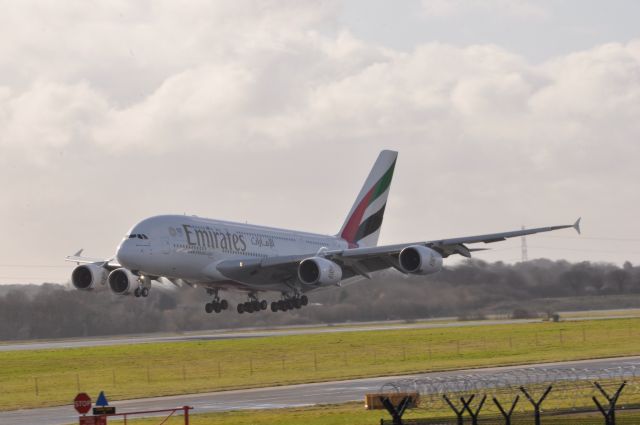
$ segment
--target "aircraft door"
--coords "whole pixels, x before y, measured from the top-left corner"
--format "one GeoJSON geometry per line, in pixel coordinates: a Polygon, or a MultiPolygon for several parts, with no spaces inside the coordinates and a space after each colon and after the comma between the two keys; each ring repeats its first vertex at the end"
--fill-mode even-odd
{"type": "Polygon", "coordinates": [[[160,242],[161,248],[160,246],[162,254],[168,255],[171,251],[170,239],[168,238],[162,238],[160,242]]]}

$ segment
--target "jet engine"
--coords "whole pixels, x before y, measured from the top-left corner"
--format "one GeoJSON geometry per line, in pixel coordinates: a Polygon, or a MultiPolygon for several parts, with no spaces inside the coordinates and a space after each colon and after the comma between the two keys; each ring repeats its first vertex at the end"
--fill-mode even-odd
{"type": "Polygon", "coordinates": [[[76,289],[83,290],[98,290],[103,289],[106,282],[107,274],[106,269],[95,263],[90,263],[77,266],[72,272],[71,277],[71,282],[76,289]]]}
{"type": "Polygon", "coordinates": [[[311,286],[325,286],[334,285],[340,282],[342,278],[342,270],[339,265],[331,261],[321,257],[311,257],[301,261],[298,267],[298,275],[299,279],[303,284],[311,286]]]}
{"type": "Polygon", "coordinates": [[[441,255],[432,249],[421,245],[414,245],[404,248],[399,255],[399,262],[401,267],[405,272],[413,274],[424,275],[430,274],[438,272],[442,269],[442,264],[443,260],[441,255]]]}
{"type": "Polygon", "coordinates": [[[123,268],[119,268],[114,270],[109,274],[108,279],[109,286],[112,292],[119,295],[126,295],[132,293],[135,289],[139,287],[138,275],[137,276],[127,269],[123,268]]]}

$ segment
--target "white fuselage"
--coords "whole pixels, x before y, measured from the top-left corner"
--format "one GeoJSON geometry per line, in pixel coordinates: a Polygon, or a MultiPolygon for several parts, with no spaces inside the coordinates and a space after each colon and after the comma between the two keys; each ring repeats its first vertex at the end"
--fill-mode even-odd
{"type": "Polygon", "coordinates": [[[117,249],[116,258],[122,266],[144,275],[181,279],[191,282],[211,284],[217,282],[235,285],[217,271],[216,264],[225,260],[257,259],[280,256],[305,254],[314,255],[323,248],[331,250],[348,248],[348,243],[338,237],[202,218],[194,216],[164,215],[146,219],[135,225],[125,237],[117,249]]]}

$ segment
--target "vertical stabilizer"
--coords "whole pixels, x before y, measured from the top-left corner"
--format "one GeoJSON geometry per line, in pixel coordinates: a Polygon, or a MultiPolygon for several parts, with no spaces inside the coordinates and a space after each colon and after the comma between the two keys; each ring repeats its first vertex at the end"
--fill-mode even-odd
{"type": "Polygon", "coordinates": [[[397,157],[397,151],[384,150],[379,155],[343,225],[338,235],[347,241],[350,247],[368,247],[377,245],[388,195],[397,157]]]}

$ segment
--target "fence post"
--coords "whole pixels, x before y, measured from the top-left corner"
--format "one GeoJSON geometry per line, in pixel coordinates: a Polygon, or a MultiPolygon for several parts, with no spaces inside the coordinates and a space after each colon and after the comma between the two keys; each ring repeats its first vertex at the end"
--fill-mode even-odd
{"type": "Polygon", "coordinates": [[[607,392],[604,389],[598,382],[594,382],[594,386],[602,393],[609,403],[608,409],[605,411],[601,404],[598,401],[594,395],[592,399],[598,408],[605,418],[606,425],[615,425],[615,415],[616,405],[619,397],[622,391],[626,385],[627,381],[623,381],[613,396],[609,396],[607,392]]]}
{"type": "Polygon", "coordinates": [[[192,408],[188,406],[183,406],[184,414],[184,421],[185,425],[189,425],[189,410],[192,408]]]}
{"type": "MultiPolygon", "coordinates": [[[[446,394],[443,394],[443,397],[451,409],[455,414],[457,418],[457,425],[464,425],[464,421],[463,416],[465,410],[464,406],[462,409],[458,409],[449,399],[446,394]]],[[[470,403],[473,400],[474,396],[473,394],[466,403],[470,403]]]]}
{"type": "Polygon", "coordinates": [[[460,397],[461,402],[462,402],[464,407],[467,411],[471,417],[472,421],[472,425],[478,425],[478,416],[486,400],[486,393],[479,403],[477,408],[475,411],[471,410],[470,405],[471,402],[476,395],[471,396],[467,402],[464,397],[460,397]]]}
{"type": "Polygon", "coordinates": [[[519,400],[519,395],[516,395],[516,397],[513,402],[508,412],[505,411],[499,402],[496,397],[493,397],[493,401],[499,409],[505,420],[505,425],[511,425],[511,417],[516,406],[519,400]]]}
{"type": "Polygon", "coordinates": [[[533,406],[534,408],[534,413],[535,425],[541,425],[540,411],[540,407],[543,402],[551,390],[553,385],[550,385],[545,391],[538,401],[534,401],[533,399],[522,385],[520,389],[533,406]]]}

